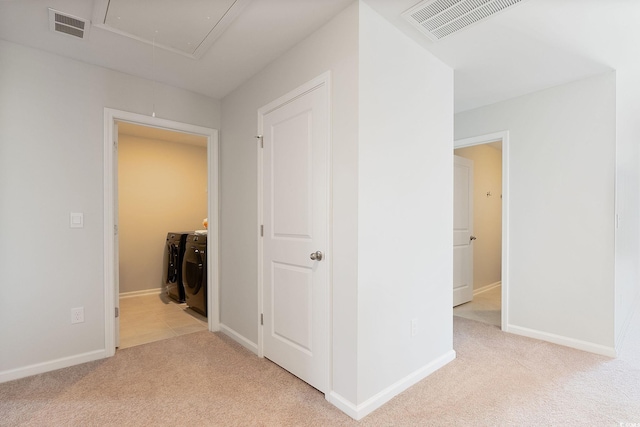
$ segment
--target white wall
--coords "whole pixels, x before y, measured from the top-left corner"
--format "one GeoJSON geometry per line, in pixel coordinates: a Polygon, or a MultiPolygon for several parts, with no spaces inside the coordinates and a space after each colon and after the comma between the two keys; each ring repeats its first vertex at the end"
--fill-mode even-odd
{"type": "Polygon", "coordinates": [[[510,201],[509,307],[508,330],[599,352],[610,353],[614,343],[613,324],[614,312],[614,187],[616,160],[616,77],[614,72],[571,83],[455,115],[455,138],[459,139],[508,130],[510,139],[509,169],[510,201]]]}
{"type": "MultiPolygon", "coordinates": [[[[105,107],[150,115],[152,102],[152,82],[0,40],[0,237],[0,270],[4,273],[0,301],[0,381],[7,380],[101,356],[104,351],[103,218],[103,124],[105,107]],[[69,215],[71,211],[84,213],[85,228],[69,229],[69,215]],[[81,306],[85,308],[85,323],[71,325],[69,309],[81,306]]],[[[220,125],[220,109],[217,101],[203,96],[157,84],[156,113],[158,117],[215,128],[220,125]]]]}
{"type": "Polygon", "coordinates": [[[635,69],[629,68],[617,71],[616,76],[616,126],[617,140],[616,163],[616,212],[619,217],[619,225],[616,230],[615,317],[616,348],[620,347],[634,310],[638,306],[640,295],[640,248],[639,244],[640,234],[640,187],[639,183],[640,155],[640,97],[640,66],[635,69]]]}
{"type": "Polygon", "coordinates": [[[473,289],[477,290],[501,282],[502,252],[502,151],[489,144],[483,144],[454,150],[454,154],[471,160],[474,164],[473,225],[473,235],[478,238],[473,243],[473,289]],[[487,196],[488,191],[491,195],[487,196]]]}
{"type": "Polygon", "coordinates": [[[247,346],[257,349],[258,336],[257,239],[258,198],[257,181],[257,110],[263,106],[328,70],[331,74],[333,210],[333,308],[333,389],[349,400],[356,401],[357,229],[357,212],[358,64],[357,60],[358,8],[356,2],[324,26],[222,100],[221,165],[221,231],[220,236],[221,268],[221,328],[244,341],[247,346]]]}
{"type": "Polygon", "coordinates": [[[399,382],[410,383],[412,376],[420,377],[428,373],[430,365],[444,356],[452,357],[452,322],[453,132],[453,71],[394,27],[364,3],[360,1],[360,76],[358,235],[358,403],[362,404],[399,382]],[[411,322],[417,320],[417,334],[411,337],[411,322]]]}
{"type": "Polygon", "coordinates": [[[331,70],[333,247],[332,252],[332,337],[331,390],[327,398],[353,416],[362,416],[405,387],[440,366],[442,356],[452,357],[451,292],[452,165],[450,161],[452,149],[453,71],[438,61],[361,2],[356,2],[332,21],[222,100],[221,171],[222,204],[221,223],[221,328],[251,348],[257,349],[258,331],[257,258],[257,148],[255,140],[257,109],[326,71],[331,70]],[[411,319],[418,318],[418,335],[410,337],[411,319]],[[369,400],[380,391],[384,397],[369,400]]]}

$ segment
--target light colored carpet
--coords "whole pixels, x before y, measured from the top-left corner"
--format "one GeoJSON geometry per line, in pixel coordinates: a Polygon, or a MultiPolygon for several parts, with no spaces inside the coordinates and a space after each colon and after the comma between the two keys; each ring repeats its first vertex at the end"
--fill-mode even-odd
{"type": "Polygon", "coordinates": [[[0,385],[0,426],[389,426],[618,426],[622,423],[640,423],[640,321],[637,314],[622,355],[616,360],[505,333],[493,326],[458,317],[454,318],[454,345],[458,358],[360,421],[354,421],[328,403],[320,393],[267,360],[258,358],[223,335],[199,332],[118,351],[115,357],[6,383],[0,385]]]}

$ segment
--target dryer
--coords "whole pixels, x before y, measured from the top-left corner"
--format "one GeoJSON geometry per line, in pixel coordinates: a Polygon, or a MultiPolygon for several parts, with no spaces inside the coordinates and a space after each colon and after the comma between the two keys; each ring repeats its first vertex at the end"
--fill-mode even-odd
{"type": "Polygon", "coordinates": [[[185,294],[182,279],[182,265],[187,235],[191,232],[169,232],[167,235],[164,254],[163,269],[163,281],[166,293],[169,297],[177,302],[181,303],[185,303],[185,294]]]}
{"type": "Polygon", "coordinates": [[[186,235],[185,249],[182,266],[182,277],[185,293],[185,299],[188,306],[195,311],[207,317],[207,234],[194,234],[186,235]]]}

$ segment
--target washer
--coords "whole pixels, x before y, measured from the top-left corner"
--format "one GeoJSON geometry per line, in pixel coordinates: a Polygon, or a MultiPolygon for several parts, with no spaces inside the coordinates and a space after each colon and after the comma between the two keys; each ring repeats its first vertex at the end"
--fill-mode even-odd
{"type": "Polygon", "coordinates": [[[182,266],[182,276],[185,292],[186,303],[190,308],[206,317],[207,313],[207,234],[189,234],[186,238],[185,251],[182,266]]]}
{"type": "Polygon", "coordinates": [[[165,285],[166,293],[169,297],[177,302],[181,303],[185,303],[185,296],[184,287],[182,281],[182,264],[187,236],[193,232],[169,232],[167,235],[164,254],[163,269],[163,281],[165,285]]]}

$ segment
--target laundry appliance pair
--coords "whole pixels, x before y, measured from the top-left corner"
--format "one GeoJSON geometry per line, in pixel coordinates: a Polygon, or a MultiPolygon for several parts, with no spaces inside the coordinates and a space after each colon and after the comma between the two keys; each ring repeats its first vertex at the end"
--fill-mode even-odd
{"type": "Polygon", "coordinates": [[[185,302],[193,310],[207,317],[207,235],[193,232],[168,232],[167,237],[164,258],[164,279],[167,295],[175,301],[181,303],[185,302]]]}

